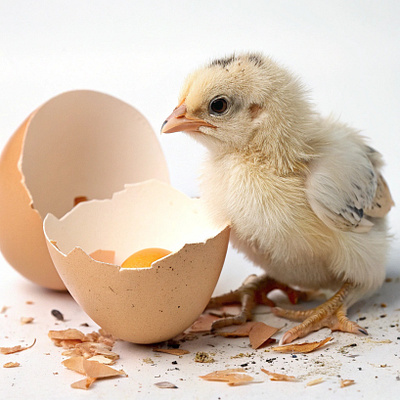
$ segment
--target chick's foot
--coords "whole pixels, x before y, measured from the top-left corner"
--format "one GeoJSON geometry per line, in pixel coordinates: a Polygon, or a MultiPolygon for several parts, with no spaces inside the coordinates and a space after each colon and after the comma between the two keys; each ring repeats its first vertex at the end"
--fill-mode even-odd
{"type": "Polygon", "coordinates": [[[367,335],[367,331],[354,322],[349,320],[346,314],[348,310],[343,303],[345,298],[354,286],[347,281],[336,294],[326,302],[315,308],[310,310],[302,311],[287,310],[276,307],[272,310],[275,315],[287,318],[293,320],[303,321],[302,323],[286,332],[280,340],[280,344],[287,344],[298,338],[303,337],[311,332],[316,331],[322,328],[327,327],[334,331],[340,331],[358,334],[361,333],[367,335]]]}
{"type": "Polygon", "coordinates": [[[275,303],[267,297],[268,292],[278,289],[286,293],[291,303],[295,304],[300,300],[306,300],[307,294],[293,289],[270,278],[265,275],[260,276],[254,275],[250,275],[237,290],[212,298],[206,308],[218,308],[224,305],[237,303],[241,303],[241,310],[239,314],[235,316],[223,318],[214,322],[212,326],[212,330],[216,330],[227,326],[244,324],[247,321],[252,319],[252,310],[257,304],[261,304],[274,307],[275,303]]]}

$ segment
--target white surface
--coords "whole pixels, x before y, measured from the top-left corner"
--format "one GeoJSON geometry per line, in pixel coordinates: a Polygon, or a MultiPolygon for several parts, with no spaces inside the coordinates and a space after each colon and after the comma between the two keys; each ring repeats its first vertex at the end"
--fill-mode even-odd
{"type": "MultiPolygon", "coordinates": [[[[170,2],[94,1],[39,1],[3,0],[0,4],[0,143],[1,148],[25,117],[40,104],[63,91],[74,89],[94,89],[113,95],[137,107],[149,120],[156,132],[175,106],[180,85],[188,72],[215,57],[243,50],[257,50],[271,55],[302,77],[320,111],[340,116],[342,120],[362,130],[386,160],[385,174],[395,200],[400,198],[399,170],[400,98],[400,4],[396,1],[262,1],[244,2],[234,1],[170,2]]],[[[31,398],[180,398],[231,399],[249,396],[256,398],[336,398],[380,398],[397,399],[400,388],[399,328],[400,304],[400,222],[399,209],[394,208],[389,219],[395,236],[388,264],[388,276],[394,278],[372,298],[356,304],[351,311],[351,318],[367,317],[359,323],[369,327],[369,339],[334,332],[335,342],[322,351],[297,358],[263,351],[251,352],[242,339],[225,339],[205,336],[181,346],[193,352],[181,358],[165,355],[157,356],[148,348],[120,342],[115,346],[122,359],[117,363],[129,374],[129,378],[98,382],[88,393],[71,389],[68,385],[79,378],[61,365],[61,352],[47,337],[48,329],[79,328],[79,323],[88,322],[91,330],[97,328],[67,294],[54,293],[37,287],[24,280],[0,258],[0,309],[5,304],[11,308],[0,316],[0,346],[11,346],[22,342],[29,345],[36,336],[37,344],[31,349],[13,356],[0,355],[0,365],[13,360],[22,363],[20,368],[0,370],[1,397],[6,399],[31,398]],[[232,367],[251,361],[248,373],[265,382],[234,388],[221,383],[203,381],[197,377],[210,371],[232,367]],[[278,372],[282,371],[303,378],[299,383],[270,382],[260,371],[261,367],[278,372]],[[198,364],[193,361],[195,351],[214,351],[216,362],[212,364],[198,364]],[[53,307],[61,310],[68,321],[57,325],[50,312],[53,307]],[[153,384],[161,380],[173,381],[180,389],[159,389],[153,384]],[[355,385],[340,390],[337,375],[356,380],[355,385]],[[326,383],[306,388],[306,381],[326,375],[326,383]],[[33,325],[19,325],[20,316],[35,316],[33,325]],[[230,359],[239,352],[255,354],[250,358],[230,359]],[[342,345],[358,343],[343,355],[342,345]],[[154,359],[155,366],[142,361],[147,357],[154,359]],[[389,339],[391,343],[371,343],[389,339]],[[265,360],[277,357],[272,364],[265,360]],[[28,300],[34,301],[33,305],[24,304],[28,300]],[[325,364],[314,364],[314,359],[325,364]]],[[[170,170],[173,185],[189,195],[198,196],[197,173],[204,150],[181,133],[160,137],[170,170]]],[[[237,287],[248,273],[258,271],[230,249],[217,289],[217,293],[237,287]]],[[[268,314],[262,314],[257,318],[273,325],[282,323],[268,314]]],[[[306,340],[316,340],[329,335],[328,329],[309,336],[306,340]]]]}

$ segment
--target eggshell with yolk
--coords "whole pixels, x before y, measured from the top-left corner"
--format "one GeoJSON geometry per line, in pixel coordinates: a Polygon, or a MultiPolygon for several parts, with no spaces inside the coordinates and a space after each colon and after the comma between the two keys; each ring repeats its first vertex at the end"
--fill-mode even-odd
{"type": "Polygon", "coordinates": [[[214,290],[224,262],[229,239],[229,225],[215,226],[208,217],[201,199],[192,199],[166,184],[155,180],[129,185],[122,191],[115,194],[111,200],[92,201],[80,204],[60,219],[50,214],[45,219],[44,228],[49,251],[56,267],[71,294],[89,316],[104,329],[118,338],[137,343],[154,343],[172,338],[190,326],[204,310],[214,290]],[[157,247],[172,250],[171,254],[152,263],[151,268],[120,268],[121,263],[134,252],[148,247],[157,247]],[[100,249],[115,252],[115,264],[97,261],[88,255],[100,249]]]}

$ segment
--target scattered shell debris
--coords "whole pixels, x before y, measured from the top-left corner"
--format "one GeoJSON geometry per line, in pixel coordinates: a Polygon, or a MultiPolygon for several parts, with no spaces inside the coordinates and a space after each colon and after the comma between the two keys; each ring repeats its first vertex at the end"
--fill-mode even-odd
{"type": "Polygon", "coordinates": [[[2,306],[1,311],[0,309],[0,314],[2,314],[6,313],[6,311],[11,307],[7,306],[2,306]]]}
{"type": "MultiPolygon", "coordinates": [[[[178,392],[183,392],[186,382],[195,376],[199,376],[199,381],[224,382],[228,391],[235,390],[228,387],[264,382],[266,392],[270,390],[267,384],[283,387],[306,388],[324,383],[318,390],[340,390],[352,385],[359,384],[354,389],[350,389],[347,393],[359,392],[363,390],[362,382],[357,374],[370,373],[373,368],[375,382],[381,381],[380,377],[392,375],[394,381],[400,381],[399,371],[396,367],[397,353],[391,358],[376,358],[376,362],[368,362],[363,359],[366,350],[376,349],[380,352],[385,347],[400,341],[398,315],[388,313],[388,318],[382,319],[377,312],[376,321],[388,321],[388,330],[379,335],[377,330],[366,338],[339,332],[323,339],[323,332],[313,335],[321,340],[299,342],[281,346],[273,346],[273,341],[279,338],[280,329],[258,321],[251,321],[239,326],[228,327],[215,331],[210,330],[212,322],[226,316],[228,312],[206,310],[187,331],[170,340],[139,348],[140,354],[138,369],[133,371],[127,371],[127,366],[117,367],[120,357],[113,349],[116,339],[102,329],[90,333],[72,328],[48,331],[48,335],[55,346],[60,347],[63,358],[62,364],[65,368],[75,372],[79,378],[71,380],[71,389],[95,390],[98,381],[108,378],[115,379],[114,387],[119,384],[119,378],[125,378],[129,372],[133,378],[131,382],[139,383],[138,393],[142,390],[143,383],[135,381],[145,371],[156,371],[149,382],[155,389],[174,389],[178,392]],[[159,367],[165,366],[164,373],[159,367]],[[279,384],[274,382],[291,382],[279,384]]],[[[0,355],[10,355],[8,360],[1,362],[5,373],[15,377],[14,371],[6,372],[6,370],[23,366],[17,374],[29,368],[22,359],[11,359],[11,355],[31,348],[36,343],[36,339],[30,346],[18,345],[10,347],[0,347],[0,355]]],[[[17,327],[19,322],[33,317],[12,318],[17,327]]],[[[89,323],[80,324],[79,318],[76,324],[89,329],[89,323]]],[[[27,326],[20,330],[28,333],[31,328],[27,326]]],[[[367,316],[368,320],[375,320],[374,316],[367,316]]],[[[52,373],[59,376],[61,371],[52,373]]],[[[12,337],[4,336],[8,341],[12,337]]],[[[36,322],[34,330],[39,326],[36,322]]],[[[48,319],[52,318],[48,312],[48,319]]]]}
{"type": "Polygon", "coordinates": [[[157,348],[153,348],[153,351],[156,352],[160,352],[169,354],[174,355],[181,356],[187,354],[191,353],[190,352],[186,350],[177,348],[175,350],[174,348],[168,349],[157,348]]]}
{"type": "Polygon", "coordinates": [[[113,337],[101,329],[97,332],[86,334],[76,329],[54,330],[49,331],[48,336],[56,346],[61,347],[65,350],[62,355],[71,357],[61,362],[65,367],[78,373],[86,377],[71,384],[71,388],[81,389],[85,390],[89,389],[96,380],[103,378],[108,378],[118,376],[127,376],[124,370],[117,370],[109,366],[114,364],[119,359],[119,355],[111,350],[116,342],[113,337]]]}
{"type": "Polygon", "coordinates": [[[231,331],[220,331],[216,333],[219,335],[228,338],[245,337],[249,337],[250,342],[252,349],[257,349],[265,346],[266,345],[274,343],[277,340],[270,338],[281,329],[280,328],[276,328],[268,325],[262,322],[257,322],[251,321],[239,326],[235,330],[231,331]]]}
{"type": "Polygon", "coordinates": [[[314,386],[324,382],[325,380],[324,378],[320,377],[321,378],[314,379],[310,381],[309,380],[306,384],[306,386],[314,386]]]}
{"type": "Polygon", "coordinates": [[[340,387],[342,388],[355,384],[355,381],[351,379],[342,379],[340,382],[340,387]]]}
{"type": "Polygon", "coordinates": [[[32,317],[21,317],[20,321],[23,325],[32,323],[34,320],[34,318],[32,317]]]}
{"type": "Polygon", "coordinates": [[[0,347],[0,353],[6,355],[15,353],[23,351],[31,348],[35,345],[36,341],[36,339],[35,338],[33,342],[30,346],[22,347],[21,345],[17,345],[12,347],[0,347]]]}
{"type": "Polygon", "coordinates": [[[333,337],[329,337],[325,339],[318,342],[308,342],[292,344],[285,345],[281,346],[277,346],[273,347],[273,350],[281,352],[290,353],[309,353],[316,350],[320,348],[332,340],[333,340],[333,337]]]}
{"type": "Polygon", "coordinates": [[[19,367],[20,365],[20,363],[16,362],[8,362],[4,364],[3,367],[4,368],[12,368],[19,367]]]}
{"type": "Polygon", "coordinates": [[[230,386],[236,386],[250,383],[255,380],[253,377],[245,373],[247,371],[243,368],[233,368],[235,369],[230,369],[215,371],[206,375],[199,377],[205,380],[212,381],[226,382],[230,386]]]}
{"type": "Polygon", "coordinates": [[[164,381],[160,382],[154,383],[156,384],[154,385],[162,389],[177,389],[178,387],[174,384],[170,382],[164,381]]]}
{"type": "Polygon", "coordinates": [[[262,368],[261,371],[268,375],[269,375],[271,381],[282,381],[295,382],[299,380],[294,377],[295,376],[290,376],[285,374],[281,374],[268,371],[262,368]]]}

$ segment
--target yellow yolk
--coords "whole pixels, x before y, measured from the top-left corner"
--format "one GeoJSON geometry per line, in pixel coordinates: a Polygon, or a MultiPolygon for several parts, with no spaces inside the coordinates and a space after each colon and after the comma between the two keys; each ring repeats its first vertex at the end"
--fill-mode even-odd
{"type": "Polygon", "coordinates": [[[172,252],[167,250],[159,248],[147,248],[134,253],[123,262],[121,266],[123,268],[150,268],[152,263],[157,260],[170,254],[172,252]]]}

